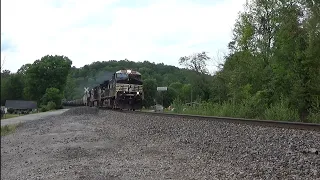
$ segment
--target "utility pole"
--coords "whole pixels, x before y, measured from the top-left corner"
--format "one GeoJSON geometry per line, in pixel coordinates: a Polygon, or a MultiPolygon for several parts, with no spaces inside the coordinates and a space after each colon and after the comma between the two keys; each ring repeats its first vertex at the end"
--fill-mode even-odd
{"type": "Polygon", "coordinates": [[[164,92],[161,92],[162,96],[162,107],[164,107],[163,102],[164,102],[163,93],[164,92]]]}

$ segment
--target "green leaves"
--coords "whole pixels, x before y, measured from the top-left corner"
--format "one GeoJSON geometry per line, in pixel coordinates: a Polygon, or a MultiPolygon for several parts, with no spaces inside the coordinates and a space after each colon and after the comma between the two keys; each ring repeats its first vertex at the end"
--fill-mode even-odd
{"type": "Polygon", "coordinates": [[[19,74],[11,74],[6,77],[7,78],[2,78],[1,83],[1,104],[5,104],[5,100],[21,100],[23,99],[23,95],[24,81],[23,76],[19,74]]]}
{"type": "Polygon", "coordinates": [[[270,107],[267,118],[273,114],[281,119],[286,119],[277,115],[282,113],[276,111],[280,105],[282,110],[286,109],[287,117],[293,118],[292,112],[299,112],[301,120],[305,120],[307,115],[314,107],[316,96],[320,94],[320,37],[319,33],[320,21],[320,10],[317,5],[310,1],[301,1],[293,0],[287,1],[251,0],[246,4],[246,8],[244,12],[240,14],[234,29],[234,39],[228,44],[231,52],[227,57],[223,68],[215,77],[214,83],[219,85],[212,85],[212,90],[214,94],[214,103],[226,91],[228,95],[228,99],[242,106],[250,107],[251,105],[259,107],[261,112],[264,106],[270,107]],[[282,95],[286,99],[286,103],[281,102],[282,95]],[[260,92],[263,92],[264,96],[259,96],[260,92]],[[224,83],[218,80],[220,76],[224,83]]]}
{"type": "Polygon", "coordinates": [[[25,93],[30,99],[39,101],[46,92],[46,89],[54,87],[58,89],[62,93],[66,85],[67,77],[71,68],[72,62],[67,57],[63,56],[51,56],[47,55],[36,61],[26,70],[26,82],[25,93]]]}
{"type": "Polygon", "coordinates": [[[146,79],[145,81],[144,79],[143,85],[144,97],[144,101],[143,103],[146,108],[150,108],[149,107],[154,105],[155,102],[154,101],[156,97],[156,91],[157,87],[156,80],[154,79],[146,79]]]}
{"type": "MultiPolygon", "coordinates": [[[[61,101],[63,97],[59,89],[55,88],[48,88],[45,93],[41,99],[41,104],[46,105],[49,103],[50,104],[49,102],[53,102],[55,105],[56,106],[61,106],[61,101]]],[[[52,104],[51,106],[53,106],[52,104]]]]}
{"type": "MultiPolygon", "coordinates": [[[[26,64],[21,67],[16,73],[11,73],[8,71],[3,71],[1,74],[1,103],[4,104],[6,100],[23,100],[33,100],[38,101],[39,105],[42,104],[46,104],[51,101],[55,103],[58,108],[61,104],[61,100],[63,97],[63,93],[65,89],[68,75],[71,68],[72,63],[67,57],[63,56],[54,56],[48,55],[41,58],[41,60],[37,60],[32,64],[26,64]]],[[[67,92],[69,96],[73,95],[69,93],[74,85],[70,79],[67,92]]]]}

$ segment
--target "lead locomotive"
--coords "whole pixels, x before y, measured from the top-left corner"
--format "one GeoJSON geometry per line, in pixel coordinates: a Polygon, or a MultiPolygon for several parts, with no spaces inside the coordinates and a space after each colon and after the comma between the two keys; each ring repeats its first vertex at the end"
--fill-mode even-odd
{"type": "Polygon", "coordinates": [[[101,84],[95,87],[90,91],[86,91],[83,97],[83,105],[88,106],[103,107],[115,109],[123,109],[134,110],[142,108],[142,101],[144,97],[143,90],[143,83],[141,79],[141,75],[139,72],[130,70],[120,70],[115,72],[110,80],[105,81],[101,84]]]}

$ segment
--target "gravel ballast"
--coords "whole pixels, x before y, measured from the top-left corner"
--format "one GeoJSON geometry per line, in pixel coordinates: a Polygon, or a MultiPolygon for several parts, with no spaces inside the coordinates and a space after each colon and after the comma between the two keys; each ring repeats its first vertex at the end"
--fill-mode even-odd
{"type": "Polygon", "coordinates": [[[30,121],[19,127],[15,133],[1,138],[1,179],[320,179],[320,132],[253,126],[242,124],[235,124],[218,121],[208,121],[166,117],[98,110],[94,108],[82,107],[73,108],[61,115],[41,120],[30,121]]]}

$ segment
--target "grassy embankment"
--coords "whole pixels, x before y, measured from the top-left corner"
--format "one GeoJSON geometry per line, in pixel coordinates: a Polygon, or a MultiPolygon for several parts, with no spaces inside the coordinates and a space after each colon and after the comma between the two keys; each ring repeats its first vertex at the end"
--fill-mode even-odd
{"type": "MultiPolygon", "coordinates": [[[[252,104],[248,103],[237,104],[229,102],[221,103],[222,104],[214,103],[202,103],[196,106],[190,107],[192,106],[187,106],[181,103],[174,103],[173,106],[175,108],[174,111],[170,111],[173,113],[185,114],[202,115],[212,116],[229,117],[241,118],[256,119],[268,120],[289,121],[300,121],[299,114],[297,110],[289,108],[287,102],[282,101],[278,103],[270,106],[263,105],[259,105],[253,106],[252,104]]],[[[320,123],[320,114],[319,110],[314,112],[311,112],[307,118],[306,122],[316,123],[320,123]]]]}
{"type": "Polygon", "coordinates": [[[23,115],[15,114],[5,114],[2,118],[1,120],[12,118],[21,116],[23,115]]]}
{"type": "Polygon", "coordinates": [[[20,124],[11,124],[13,125],[9,125],[1,126],[1,136],[5,136],[15,132],[17,128],[18,128],[20,124]]]}

